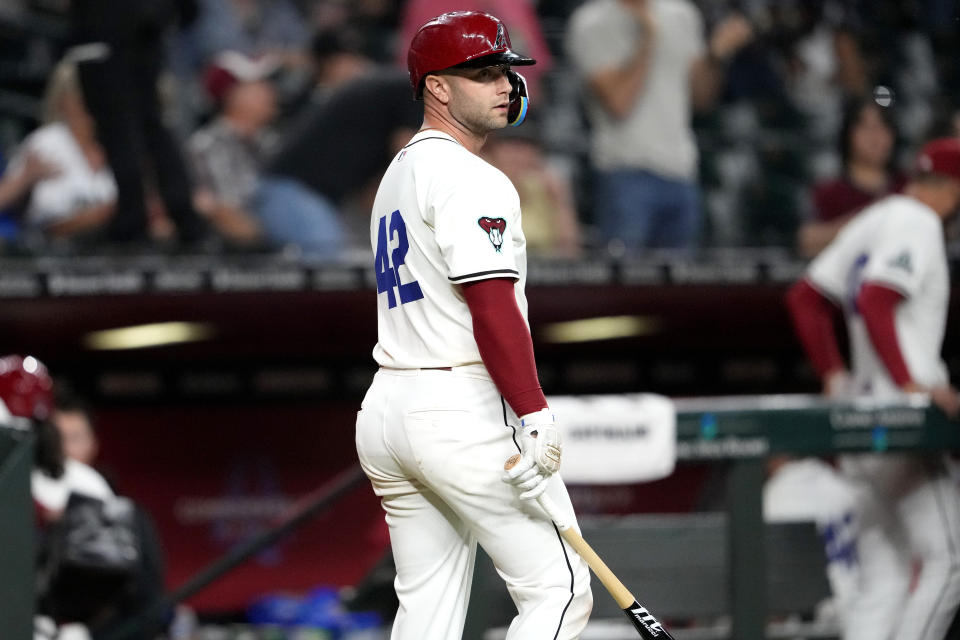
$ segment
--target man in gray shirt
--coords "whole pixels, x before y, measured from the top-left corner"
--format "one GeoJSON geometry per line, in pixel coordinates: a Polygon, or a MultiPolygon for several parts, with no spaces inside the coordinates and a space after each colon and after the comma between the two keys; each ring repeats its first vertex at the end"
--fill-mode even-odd
{"type": "Polygon", "coordinates": [[[603,240],[622,242],[627,250],[649,247],[689,248],[695,244],[700,222],[700,196],[697,181],[697,150],[691,125],[691,109],[708,109],[717,97],[726,61],[753,38],[752,28],[742,16],[734,15],[719,23],[706,43],[702,15],[690,0],[589,0],[571,15],[567,37],[568,55],[585,81],[588,114],[593,130],[591,157],[596,174],[595,212],[603,240]]]}

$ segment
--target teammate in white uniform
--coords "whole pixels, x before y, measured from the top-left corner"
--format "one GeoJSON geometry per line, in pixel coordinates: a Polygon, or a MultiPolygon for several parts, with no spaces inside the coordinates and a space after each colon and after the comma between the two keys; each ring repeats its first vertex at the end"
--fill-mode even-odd
{"type": "MultiPolygon", "coordinates": [[[[890,397],[905,392],[929,391],[933,403],[955,418],[960,402],[940,356],[947,314],[949,276],[942,223],[960,207],[960,139],[937,139],[925,145],[918,157],[916,174],[901,195],[891,195],[859,212],[810,266],[805,279],[793,286],[787,298],[799,336],[828,393],[846,385],[851,393],[890,397]],[[845,312],[850,342],[852,366],[848,376],[832,329],[831,302],[845,312]]],[[[840,467],[859,483],[857,550],[860,574],[856,592],[844,623],[844,640],[940,640],[945,638],[960,602],[960,497],[941,460],[913,455],[845,455],[840,467]],[[920,564],[914,585],[914,564],[920,564]]]]}
{"type": "Polygon", "coordinates": [[[592,606],[588,567],[563,541],[534,498],[545,492],[572,518],[571,502],[559,475],[561,440],[538,382],[524,298],[526,253],[517,192],[505,175],[477,156],[489,132],[522,121],[527,105],[525,82],[510,66],[535,63],[511,51],[507,31],[496,17],[472,11],[444,14],[422,26],[411,43],[408,64],[415,96],[424,100],[424,126],[396,156],[384,175],[372,209],[371,232],[376,276],[379,340],[373,352],[380,367],[358,413],[356,441],[360,461],[385,509],[397,574],[395,586],[400,602],[392,633],[393,640],[452,640],[461,637],[467,608],[477,543],[491,556],[518,609],[507,636],[512,640],[579,638],[592,606]],[[524,458],[508,475],[503,472],[504,461],[519,450],[524,458]]]}

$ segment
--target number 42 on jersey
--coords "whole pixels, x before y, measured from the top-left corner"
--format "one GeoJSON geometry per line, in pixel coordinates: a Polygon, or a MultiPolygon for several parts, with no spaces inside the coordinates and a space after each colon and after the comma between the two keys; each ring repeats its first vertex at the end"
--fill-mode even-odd
{"type": "Polygon", "coordinates": [[[401,305],[424,298],[422,291],[416,280],[405,283],[401,281],[399,266],[404,264],[409,247],[406,226],[398,210],[394,210],[390,216],[389,229],[389,241],[387,231],[387,217],[383,216],[379,220],[375,258],[375,271],[378,294],[386,292],[388,297],[388,307],[393,308],[397,306],[396,296],[393,288],[397,288],[401,305]],[[389,249],[389,244],[396,239],[398,244],[391,252],[389,249]]]}

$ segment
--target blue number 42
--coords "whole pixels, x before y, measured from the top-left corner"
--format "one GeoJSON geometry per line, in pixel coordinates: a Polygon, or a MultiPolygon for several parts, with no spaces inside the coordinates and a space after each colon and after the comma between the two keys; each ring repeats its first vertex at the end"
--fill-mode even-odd
{"type": "Polygon", "coordinates": [[[399,268],[404,262],[409,248],[406,227],[398,209],[391,213],[389,229],[390,233],[388,242],[386,216],[380,218],[379,223],[375,256],[375,270],[378,294],[386,292],[388,296],[388,308],[394,308],[397,304],[393,288],[397,288],[401,304],[423,299],[423,293],[417,281],[413,281],[406,283],[401,282],[399,268]],[[389,242],[396,239],[399,245],[389,253],[389,242]]]}

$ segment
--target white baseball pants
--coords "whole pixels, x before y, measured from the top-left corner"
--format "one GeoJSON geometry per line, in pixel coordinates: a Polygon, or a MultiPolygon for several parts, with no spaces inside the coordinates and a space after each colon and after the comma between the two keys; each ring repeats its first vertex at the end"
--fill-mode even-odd
{"type": "MultiPolygon", "coordinates": [[[[554,525],[536,503],[520,502],[516,489],[500,480],[505,460],[518,451],[512,435],[519,421],[502,399],[483,366],[474,365],[444,370],[407,370],[379,369],[358,413],[356,437],[359,459],[385,509],[397,574],[395,585],[399,603],[391,640],[453,640],[461,638],[469,599],[477,542],[488,552],[519,611],[508,631],[507,640],[569,640],[578,638],[587,622],[592,606],[588,566],[561,538],[554,525]]],[[[572,517],[573,510],[563,481],[555,475],[546,493],[572,517]]]]}
{"type": "Polygon", "coordinates": [[[918,456],[861,454],[841,458],[842,469],[860,484],[857,500],[858,531],[857,550],[859,569],[858,585],[844,624],[843,640],[943,640],[960,603],[960,495],[953,480],[933,463],[918,456]]]}

